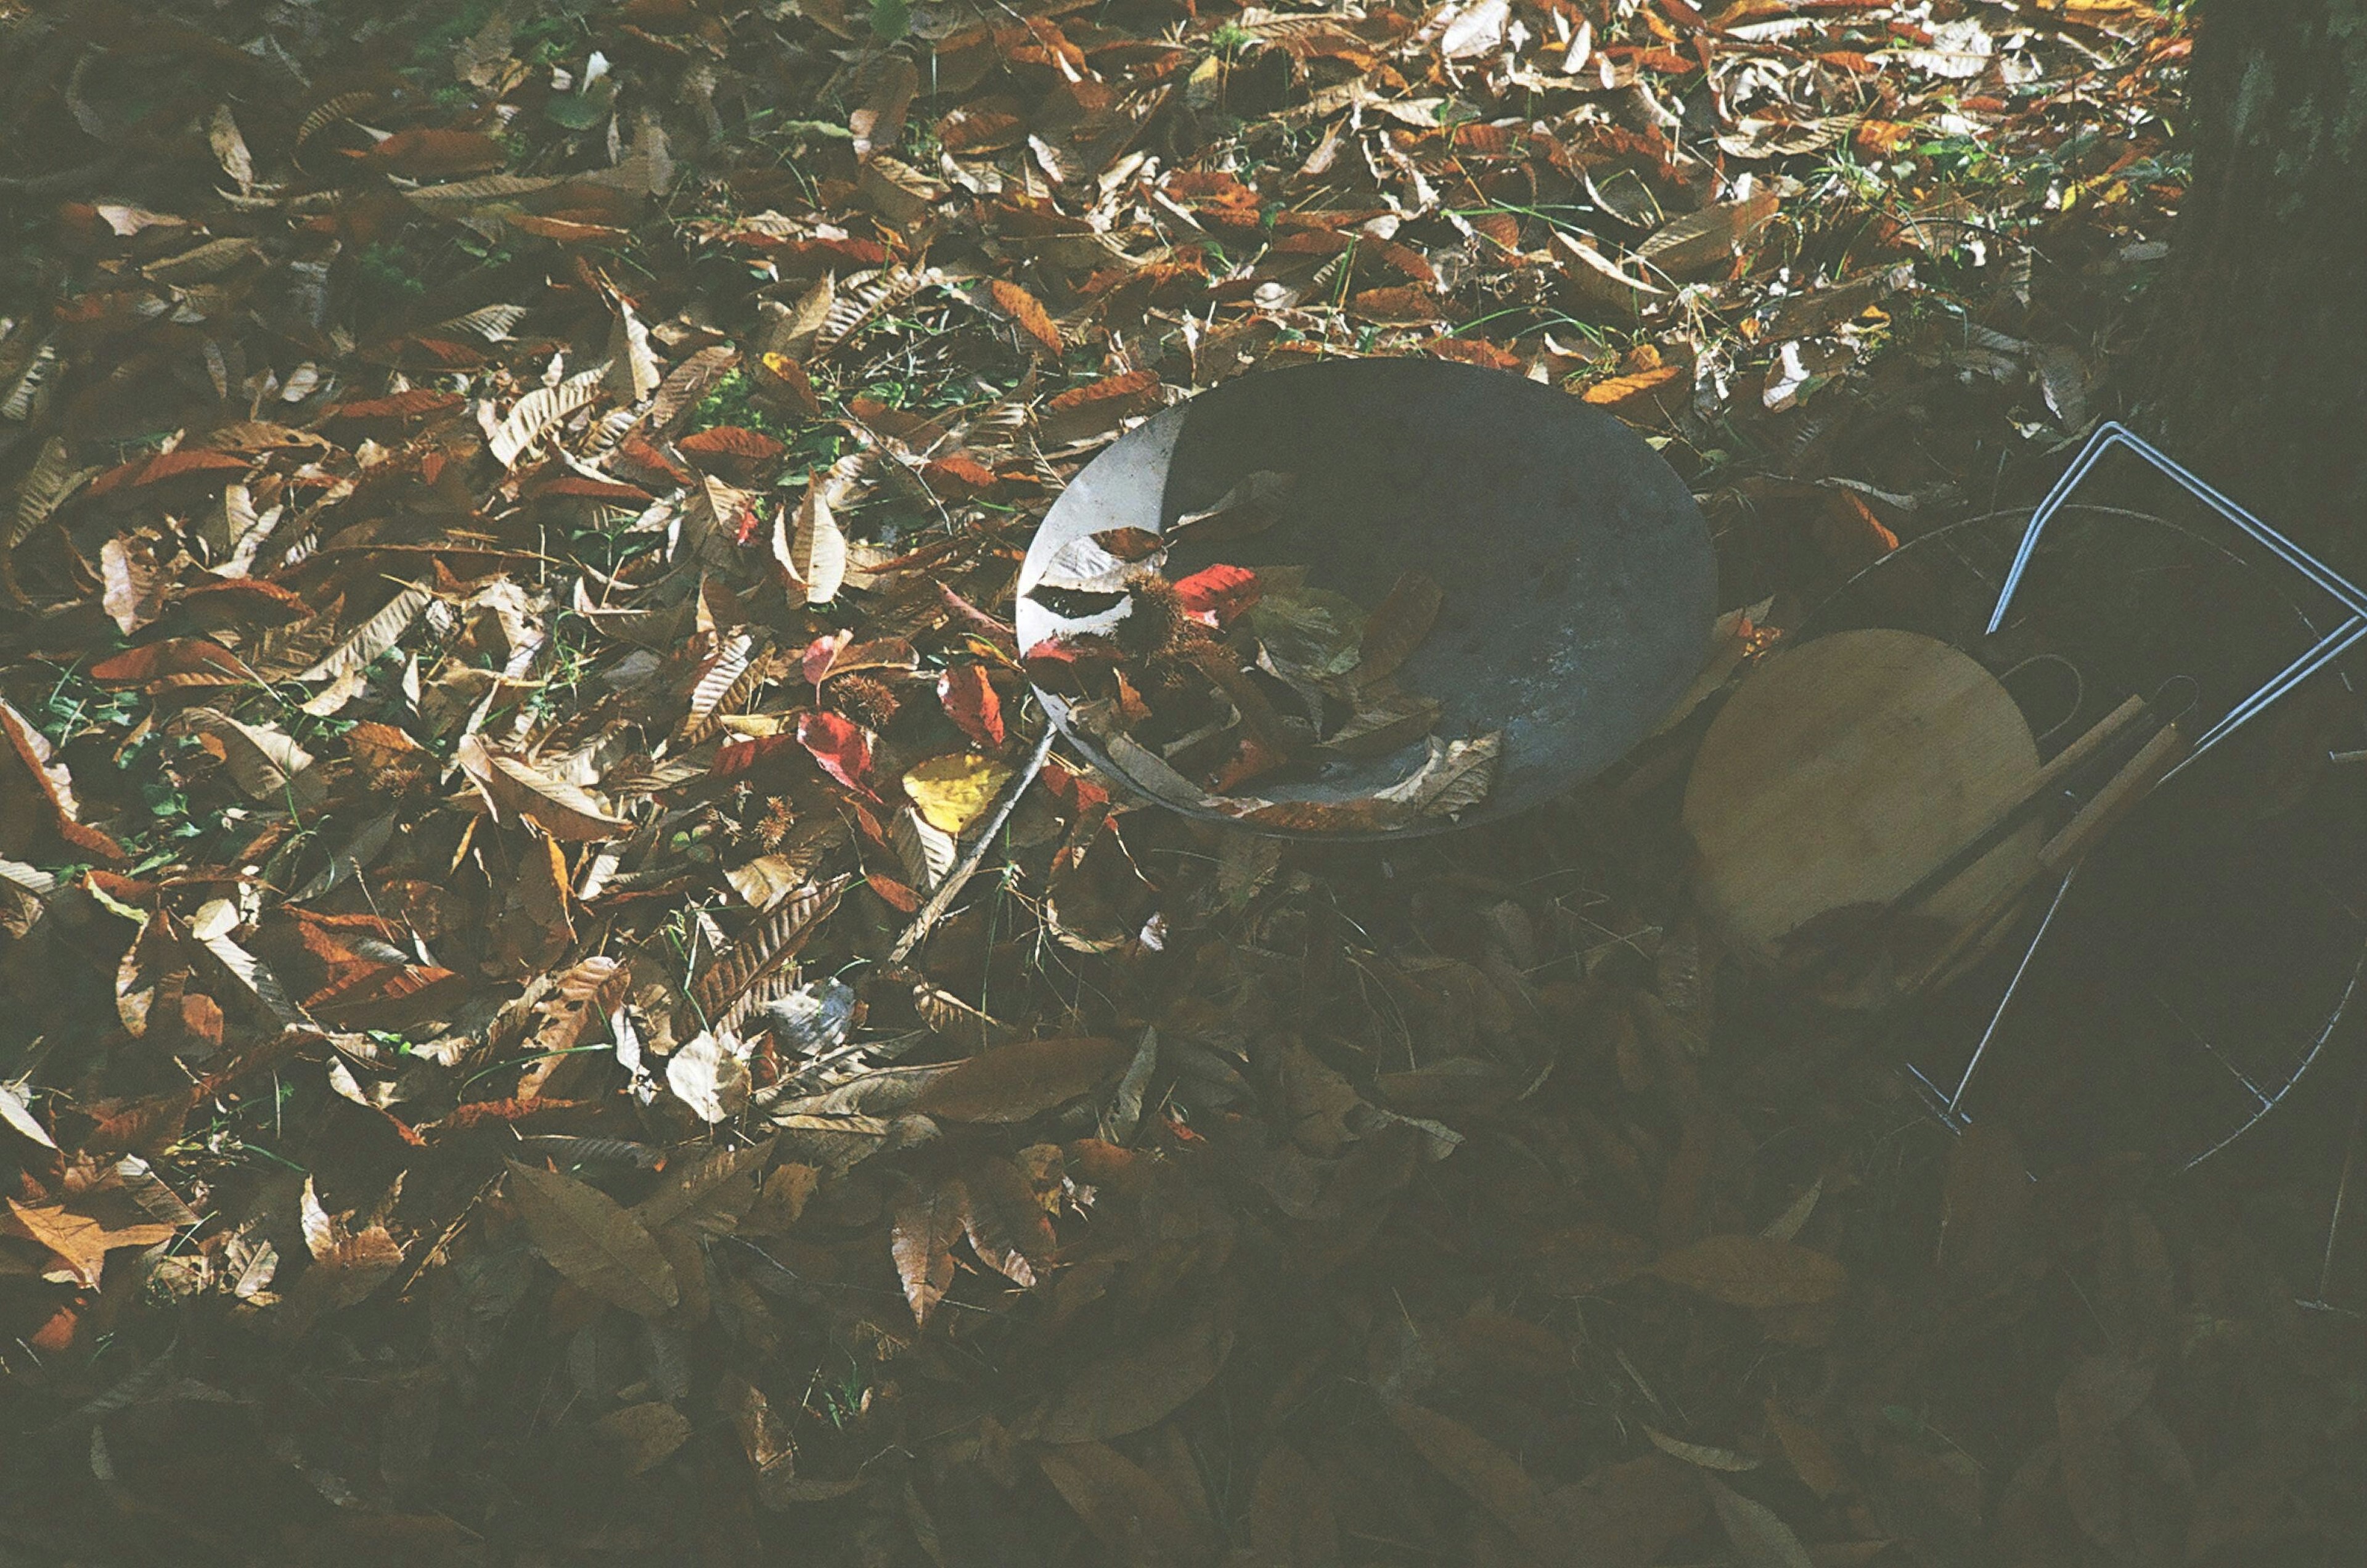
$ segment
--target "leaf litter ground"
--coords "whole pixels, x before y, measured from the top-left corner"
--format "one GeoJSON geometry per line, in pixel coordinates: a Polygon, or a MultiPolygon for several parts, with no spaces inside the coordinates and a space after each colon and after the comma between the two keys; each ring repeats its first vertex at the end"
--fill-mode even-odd
{"type": "Polygon", "coordinates": [[[1666,769],[1642,766],[1518,821],[1409,849],[1290,848],[1164,815],[1055,755],[991,843],[978,838],[1040,731],[1008,618],[1017,556],[1064,479],[1132,422],[1223,378],[1328,355],[1430,354],[1536,376],[1631,421],[1694,483],[1719,535],[1730,615],[1704,695],[1829,585],[1907,539],[2033,488],[2098,411],[2184,177],[2171,131],[2184,25],[2132,2],[1474,0],[1433,10],[524,0],[422,7],[86,3],[0,8],[9,169],[0,348],[1,622],[0,1138],[16,1169],[0,1227],[0,1551],[21,1562],[1516,1563],[2337,1561],[2360,1540],[2362,1383],[2354,1329],[2299,1315],[2228,1195],[2113,1165],[2033,1187],[2010,1140],[1924,1123],[1883,1055],[1720,1010],[1716,963],[1687,911],[1666,769]],[[977,849],[984,867],[909,960],[890,957],[912,913],[977,849]]]}

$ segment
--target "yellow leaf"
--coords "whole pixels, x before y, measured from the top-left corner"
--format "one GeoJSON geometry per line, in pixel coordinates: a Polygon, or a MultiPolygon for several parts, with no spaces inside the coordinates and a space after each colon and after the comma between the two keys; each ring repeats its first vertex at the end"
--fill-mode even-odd
{"type": "Polygon", "coordinates": [[[944,831],[958,836],[986,813],[1014,771],[1008,765],[979,753],[946,754],[920,763],[906,773],[902,785],[927,822],[944,831]]]}

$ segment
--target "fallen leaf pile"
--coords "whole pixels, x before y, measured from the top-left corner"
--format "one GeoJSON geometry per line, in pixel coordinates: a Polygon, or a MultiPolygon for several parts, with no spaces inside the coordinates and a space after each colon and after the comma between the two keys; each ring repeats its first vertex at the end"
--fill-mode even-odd
{"type": "Polygon", "coordinates": [[[1217,562],[1172,581],[1162,571],[1170,549],[1214,522],[1253,510],[1271,526],[1290,489],[1288,476],[1259,474],[1240,488],[1256,494],[1184,520],[1161,536],[1129,527],[1093,533],[1057,550],[1027,595],[1055,615],[1062,629],[1024,652],[1022,663],[1041,687],[1067,697],[1069,718],[1096,739],[1127,781],[1166,803],[1286,830],[1372,832],[1457,815],[1486,799],[1502,747],[1501,731],[1454,740],[1434,736],[1443,705],[1403,688],[1394,677],[1432,629],[1443,593],[1427,573],[1405,571],[1382,603],[1368,609],[1338,592],[1310,585],[1306,567],[1246,568],[1217,562]],[[1327,783],[1360,760],[1392,758],[1408,759],[1401,777],[1332,788],[1338,798],[1273,800],[1243,791],[1251,784],[1327,783]]]}
{"type": "MultiPolygon", "coordinates": [[[[1434,8],[714,0],[61,4],[0,6],[0,1558],[99,1562],[1518,1563],[2329,1561],[2364,1530],[2355,1326],[2296,1312],[2253,1211],[2113,1165],[2033,1187],[2013,1147],[1924,1122],[1886,1055],[1725,1009],[1687,907],[1664,770],[1623,774],[1526,818],[1402,850],[1293,846],[1165,813],[1059,755],[1032,773],[1044,722],[1012,624],[1016,563],[1051,497],[1116,434],[1223,378],[1327,355],[1434,354],[1544,378],[1638,424],[1705,498],[1735,604],[1802,597],[2011,482],[2040,483],[2090,412],[2184,176],[2169,129],[2184,24],[2128,1],[1470,0],[1434,8]]],[[[1376,691],[1424,618],[1331,605],[1265,571],[1263,647],[1309,680],[1376,691]]],[[[1324,714],[1295,745],[1426,734],[1413,701],[1324,714]]],[[[1254,625],[1244,583],[1168,584],[1254,625]]],[[[1190,763],[1229,788],[1245,736],[1190,763]]]]}

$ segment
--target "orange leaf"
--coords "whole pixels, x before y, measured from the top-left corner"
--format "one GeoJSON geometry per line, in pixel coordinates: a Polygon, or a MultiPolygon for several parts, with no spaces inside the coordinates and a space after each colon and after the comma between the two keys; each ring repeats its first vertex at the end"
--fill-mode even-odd
{"type": "Polygon", "coordinates": [[[1065,345],[1057,326],[1043,305],[1027,290],[1016,284],[995,278],[990,285],[991,292],[998,307],[1017,324],[1029,338],[1057,359],[1065,345]]]}

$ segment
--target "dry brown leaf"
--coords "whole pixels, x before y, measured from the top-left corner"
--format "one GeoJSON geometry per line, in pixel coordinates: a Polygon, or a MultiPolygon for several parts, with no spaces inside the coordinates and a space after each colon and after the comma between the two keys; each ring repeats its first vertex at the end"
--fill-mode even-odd
{"type": "Polygon", "coordinates": [[[893,1258],[917,1325],[923,1328],[953,1281],[955,1269],[951,1248],[963,1233],[968,1197],[957,1180],[916,1186],[895,1208],[890,1241],[893,1258]]]}
{"type": "Polygon", "coordinates": [[[1036,1285],[1051,1259],[1057,1242],[1050,1219],[1023,1172],[1007,1159],[987,1156],[964,1168],[961,1184],[967,1198],[963,1217],[970,1244],[980,1261],[1025,1289],[1036,1285]]]}
{"type": "Polygon", "coordinates": [[[1049,1483],[1110,1554],[1107,1561],[1124,1568],[1211,1568],[1218,1545],[1176,1496],[1146,1471],[1103,1444],[1088,1443],[1041,1450],[1036,1461],[1049,1483]]]}
{"type": "Polygon", "coordinates": [[[671,1457],[688,1440],[692,1431],[691,1422],[669,1403],[653,1401],[625,1406],[604,1416],[593,1424],[595,1431],[621,1455],[628,1474],[640,1475],[671,1457]]]}
{"type": "Polygon", "coordinates": [[[1376,681],[1393,674],[1429,636],[1444,596],[1439,583],[1426,573],[1410,570],[1401,574],[1381,604],[1371,612],[1362,633],[1359,661],[1353,674],[1359,682],[1376,681]]]}
{"type": "Polygon", "coordinates": [[[1423,1458],[1504,1526],[1523,1550],[1541,1563],[1580,1568],[1583,1561],[1565,1529],[1559,1512],[1509,1453],[1465,1426],[1435,1411],[1413,1404],[1391,1403],[1386,1407],[1392,1423],[1423,1458]]]}
{"type": "Polygon", "coordinates": [[[664,1315],[681,1298],[674,1272],[644,1227],[606,1194],[568,1176],[511,1160],[508,1190],[538,1251],[561,1274],[590,1294],[647,1318],[664,1315]]]}
{"type": "Polygon", "coordinates": [[[1032,343],[1057,361],[1065,346],[1059,329],[1040,301],[1025,288],[1014,283],[998,278],[990,281],[990,292],[998,308],[1016,324],[1032,343]]]}
{"type": "Polygon", "coordinates": [[[963,1061],[923,1093],[917,1108],[927,1114],[958,1122],[1009,1122],[1027,1120],[1088,1092],[1123,1066],[1132,1053],[1114,1041],[1087,1038],[1057,1038],[1017,1043],[984,1051],[963,1061]]]}
{"type": "Polygon", "coordinates": [[[1796,1535],[1772,1510],[1713,1479],[1706,1482],[1719,1522],[1745,1568],[1813,1568],[1813,1561],[1796,1535]]]}
{"type": "Polygon", "coordinates": [[[1233,1331],[1215,1315],[1194,1316],[1175,1330],[1073,1368],[1039,1416],[1015,1430],[1049,1444],[1097,1441],[1143,1430],[1172,1414],[1213,1382],[1232,1350],[1233,1331]]]}
{"type": "Polygon", "coordinates": [[[1647,1270],[1670,1282],[1730,1305],[1761,1307],[1810,1305],[1834,1299],[1847,1286],[1847,1272],[1838,1259],[1796,1244],[1773,1241],[1757,1235],[1728,1234],[1709,1236],[1660,1258],[1647,1270]]]}

